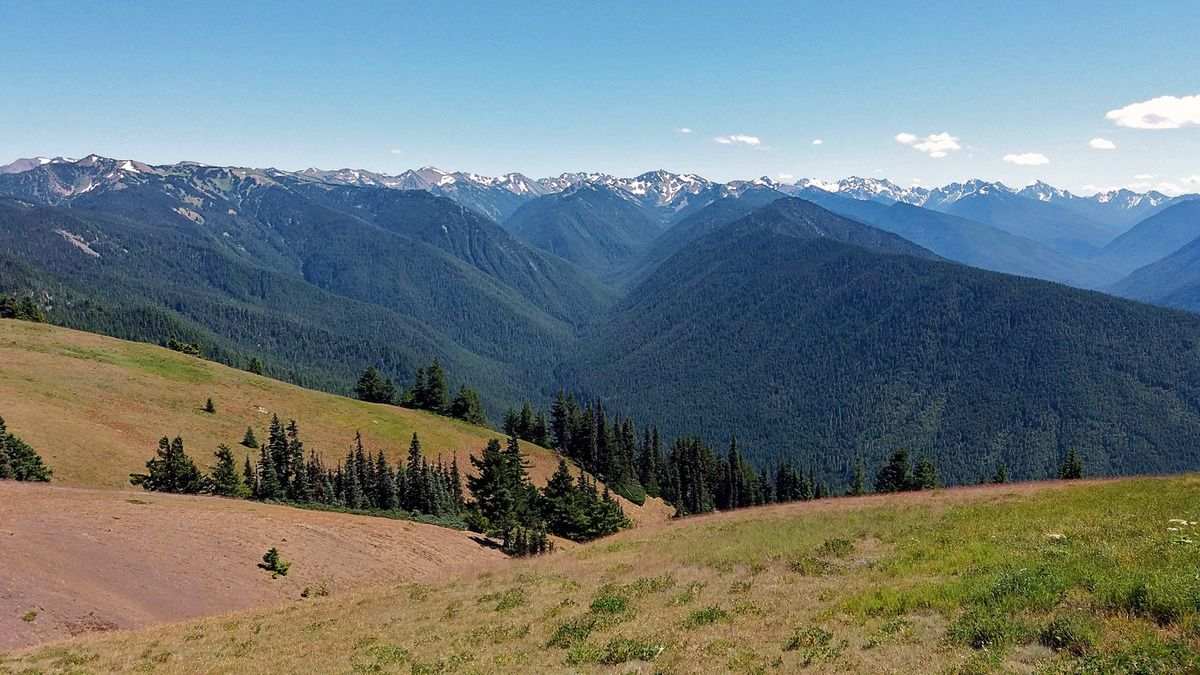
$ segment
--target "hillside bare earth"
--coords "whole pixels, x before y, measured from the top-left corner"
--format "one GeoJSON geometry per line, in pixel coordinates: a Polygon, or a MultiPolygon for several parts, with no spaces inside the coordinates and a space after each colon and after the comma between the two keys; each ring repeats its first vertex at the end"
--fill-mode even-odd
{"type": "Polygon", "coordinates": [[[445,581],[469,571],[475,572],[503,565],[506,555],[473,539],[470,533],[401,520],[311,511],[239,500],[84,488],[67,488],[2,481],[0,489],[0,651],[89,633],[141,627],[271,604],[298,597],[306,586],[313,593],[322,586],[334,594],[369,583],[445,581]],[[274,545],[293,563],[292,573],[276,579],[256,566],[265,551],[274,545]]]}

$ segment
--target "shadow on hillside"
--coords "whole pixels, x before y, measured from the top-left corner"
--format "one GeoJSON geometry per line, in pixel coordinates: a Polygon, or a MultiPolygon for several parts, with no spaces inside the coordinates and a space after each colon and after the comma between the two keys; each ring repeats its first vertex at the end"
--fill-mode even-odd
{"type": "Polygon", "coordinates": [[[502,548],[501,543],[489,538],[481,536],[471,535],[470,539],[483,547],[498,550],[502,548]]]}

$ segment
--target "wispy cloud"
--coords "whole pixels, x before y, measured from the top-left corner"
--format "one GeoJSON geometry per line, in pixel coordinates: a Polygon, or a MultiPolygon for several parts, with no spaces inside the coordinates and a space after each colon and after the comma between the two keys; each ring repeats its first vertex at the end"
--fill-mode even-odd
{"type": "Polygon", "coordinates": [[[1003,161],[1025,166],[1039,166],[1048,164],[1051,160],[1042,153],[1030,152],[1018,154],[1008,154],[1003,157],[1003,161]]]}
{"type": "Polygon", "coordinates": [[[911,147],[926,154],[932,158],[942,158],[947,156],[948,152],[960,150],[959,138],[946,132],[930,135],[923,138],[907,132],[901,132],[893,138],[898,142],[911,147]]]}
{"type": "Polygon", "coordinates": [[[389,152],[394,155],[404,155],[405,151],[401,149],[391,149],[389,152]]]}
{"type": "Polygon", "coordinates": [[[1098,137],[1090,140],[1089,142],[1089,146],[1094,149],[1107,150],[1113,150],[1116,148],[1115,144],[1110,140],[1098,137]]]}
{"type": "Polygon", "coordinates": [[[1200,125],[1200,95],[1179,97],[1163,96],[1137,103],[1133,103],[1107,113],[1106,118],[1119,126],[1140,129],[1171,129],[1200,125]]]}
{"type": "Polygon", "coordinates": [[[757,147],[761,146],[761,139],[755,136],[740,134],[734,134],[732,135],[724,136],[713,138],[714,142],[727,145],[736,144],[743,144],[753,147],[757,147]]]}
{"type": "Polygon", "coordinates": [[[1138,174],[1134,176],[1134,180],[1143,181],[1148,181],[1154,178],[1156,174],[1138,174]]]}
{"type": "Polygon", "coordinates": [[[1200,185],[1200,175],[1193,175],[1186,177],[1182,178],[1182,182],[1186,184],[1193,185],[1200,185]]]}
{"type": "Polygon", "coordinates": [[[693,133],[693,129],[686,127],[679,127],[675,131],[682,134],[689,134],[693,133]]]}
{"type": "Polygon", "coordinates": [[[815,139],[812,141],[812,145],[818,146],[823,144],[824,143],[823,139],[815,139]]]}
{"type": "Polygon", "coordinates": [[[794,176],[790,174],[785,173],[781,173],[776,176],[779,181],[790,181],[794,180],[794,176]]]}

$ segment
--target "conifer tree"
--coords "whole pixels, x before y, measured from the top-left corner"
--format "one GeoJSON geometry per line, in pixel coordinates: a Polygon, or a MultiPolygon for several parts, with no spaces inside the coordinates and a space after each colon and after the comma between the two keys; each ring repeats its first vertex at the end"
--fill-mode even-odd
{"type": "Polygon", "coordinates": [[[1059,479],[1068,480],[1079,479],[1083,477],[1084,469],[1082,461],[1079,457],[1074,447],[1069,448],[1060,470],[1059,475],[1059,479]]]}
{"type": "Polygon", "coordinates": [[[875,491],[881,493],[899,492],[908,490],[912,484],[911,466],[908,452],[902,448],[898,448],[891,456],[888,462],[880,469],[875,481],[875,491]]]}
{"type": "Polygon", "coordinates": [[[560,389],[556,398],[551,407],[550,418],[550,441],[553,449],[559,452],[567,453],[570,443],[569,431],[570,427],[570,414],[564,391],[560,389]]]}
{"type": "Polygon", "coordinates": [[[460,388],[454,399],[451,403],[448,412],[450,416],[479,426],[487,426],[487,420],[478,393],[463,384],[460,388]]]}
{"type": "Polygon", "coordinates": [[[19,319],[19,305],[15,296],[7,293],[0,295],[0,319],[19,319]]]}
{"type": "Polygon", "coordinates": [[[926,456],[922,456],[918,461],[915,467],[913,475],[913,489],[919,490],[928,489],[936,489],[940,487],[940,479],[938,469],[931,459],[926,456]]]}
{"type": "Polygon", "coordinates": [[[414,432],[411,440],[406,463],[407,491],[404,507],[407,511],[427,513],[429,492],[424,473],[424,460],[418,435],[414,432]]]}
{"type": "Polygon", "coordinates": [[[185,453],[182,439],[178,436],[171,442],[166,436],[160,440],[156,457],[146,462],[147,474],[130,474],[131,485],[139,486],[148,491],[194,494],[206,491],[208,487],[207,480],[194,463],[185,453]]]}
{"type": "Polygon", "coordinates": [[[243,471],[243,482],[247,489],[250,497],[259,498],[259,487],[257,475],[251,463],[249,456],[246,455],[243,471]]]}
{"type": "Polygon", "coordinates": [[[377,493],[375,499],[377,508],[385,510],[391,510],[398,507],[395,477],[381,449],[376,456],[376,487],[377,493]]]}
{"type": "Polygon", "coordinates": [[[278,501],[283,499],[285,492],[281,484],[275,464],[275,457],[269,444],[260,447],[260,457],[258,465],[257,490],[254,496],[260,500],[278,501]]]}
{"type": "Polygon", "coordinates": [[[1009,482],[1007,468],[1004,462],[1000,461],[997,466],[996,472],[993,477],[992,482],[996,484],[1005,484],[1009,482]]]}
{"type": "Polygon", "coordinates": [[[246,370],[252,374],[263,375],[265,371],[263,363],[256,355],[249,360],[246,370]]]}
{"type": "Polygon", "coordinates": [[[26,481],[45,482],[50,480],[53,472],[44,464],[42,459],[36,451],[13,434],[9,433],[4,420],[0,417],[0,479],[14,479],[20,481],[26,481]]]}
{"type": "Polygon", "coordinates": [[[240,498],[245,498],[249,495],[249,491],[239,475],[232,450],[228,446],[221,444],[215,454],[216,464],[212,470],[210,480],[211,488],[213,495],[240,498]]]}
{"type": "Polygon", "coordinates": [[[852,495],[859,496],[865,494],[865,472],[861,456],[855,454],[854,463],[854,475],[850,493],[852,495]]]}
{"type": "Polygon", "coordinates": [[[211,414],[215,414],[216,410],[211,398],[212,397],[208,398],[204,407],[204,412],[211,414]]]}
{"type": "Polygon", "coordinates": [[[394,383],[389,379],[384,378],[374,366],[368,366],[361,375],[355,386],[355,394],[358,399],[369,402],[390,404],[394,402],[396,391],[394,383]]]}
{"type": "Polygon", "coordinates": [[[253,427],[248,426],[241,442],[242,446],[252,449],[258,449],[259,444],[252,428],[253,427]]]}
{"type": "Polygon", "coordinates": [[[448,407],[449,399],[448,389],[445,374],[437,358],[435,358],[427,371],[426,390],[425,401],[423,407],[428,410],[441,413],[448,407]]]}

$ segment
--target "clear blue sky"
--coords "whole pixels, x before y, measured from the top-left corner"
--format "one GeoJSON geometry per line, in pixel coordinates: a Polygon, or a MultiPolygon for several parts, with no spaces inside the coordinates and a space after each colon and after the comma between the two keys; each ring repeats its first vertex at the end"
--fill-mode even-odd
{"type": "Polygon", "coordinates": [[[1189,116],[1200,92],[1200,3],[988,2],[893,3],[565,2],[371,2],[363,3],[187,2],[60,3],[0,0],[0,80],[4,93],[0,163],[22,156],[99,154],[162,163],[183,160],[286,169],[359,167],[390,172],[426,165],[492,174],[518,170],[535,177],[583,169],[631,175],[654,168],[695,172],[716,179],[790,175],[833,179],[853,174],[930,184],[981,176],[1019,185],[1039,177],[1070,189],[1165,183],[1200,192],[1200,148],[1200,127],[1189,116]],[[1162,96],[1180,97],[1167,129],[1132,129],[1105,118],[1107,112],[1162,96]],[[1113,142],[1113,151],[1088,147],[1094,137],[1113,142]],[[944,132],[958,140],[948,143],[926,138],[944,132]]]}

